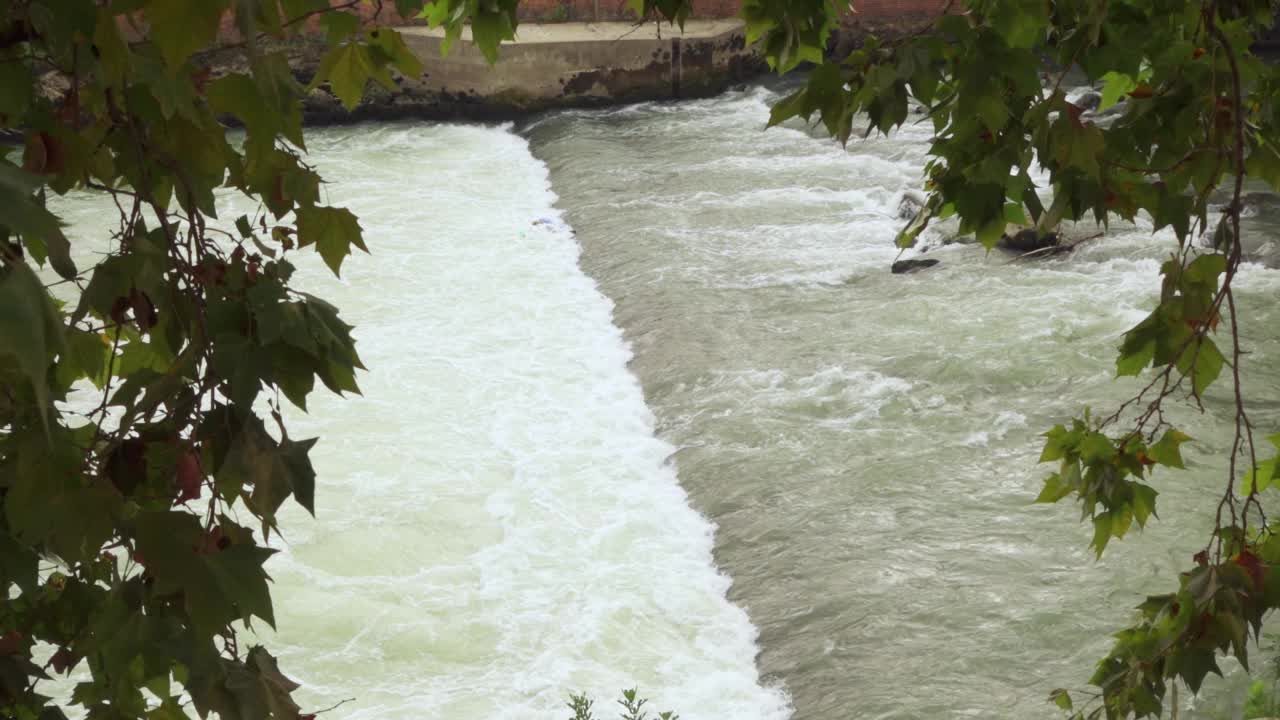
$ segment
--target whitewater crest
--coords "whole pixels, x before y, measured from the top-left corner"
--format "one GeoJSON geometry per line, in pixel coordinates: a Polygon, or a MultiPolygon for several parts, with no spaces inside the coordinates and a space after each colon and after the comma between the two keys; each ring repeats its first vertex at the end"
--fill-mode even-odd
{"type": "Polygon", "coordinates": [[[578,266],[578,242],[556,207],[547,169],[508,128],[382,126],[355,134],[322,130],[309,143],[335,198],[347,199],[365,224],[373,255],[353,263],[343,284],[324,278],[321,267],[303,269],[304,282],[336,301],[356,327],[362,355],[372,372],[362,379],[364,398],[318,404],[295,424],[325,438],[317,448],[319,520],[289,522],[302,529],[272,568],[280,602],[280,632],[274,641],[318,708],[355,696],[334,714],[346,717],[549,718],[561,715],[568,692],[588,691],[607,709],[622,688],[638,685],[658,709],[672,709],[688,720],[739,719],[781,720],[791,713],[785,692],[763,685],[755,666],[757,633],[744,612],[725,597],[731,581],[712,563],[713,525],[690,507],[635,377],[627,370],[630,352],[612,318],[612,304],[578,266]]]}

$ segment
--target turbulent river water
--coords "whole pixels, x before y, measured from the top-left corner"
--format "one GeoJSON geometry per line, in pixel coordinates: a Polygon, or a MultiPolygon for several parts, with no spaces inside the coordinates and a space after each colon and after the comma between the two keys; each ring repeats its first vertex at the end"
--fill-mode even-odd
{"type": "MultiPolygon", "coordinates": [[[[349,260],[340,282],[309,262],[301,281],[345,311],[368,367],[361,399],[315,401],[310,415],[294,413],[295,435],[318,434],[318,518],[289,517],[286,552],[273,561],[280,631],[269,639],[315,709],[352,697],[329,718],[549,718],[563,716],[566,692],[587,689],[606,713],[619,688],[634,685],[687,720],[1057,717],[1043,698],[1053,686],[1079,687],[1143,594],[1165,591],[1196,549],[1211,518],[1205,497],[1222,480],[1227,411],[1225,390],[1212,392],[1205,413],[1179,416],[1198,441],[1186,472],[1161,480],[1161,519],[1094,562],[1074,508],[1031,505],[1045,471],[1035,465],[1040,432],[1089,406],[1108,411],[1134,387],[1112,380],[1118,335],[1144,315],[1158,293],[1157,269],[1174,241],[1145,227],[1121,227],[1064,258],[1027,264],[961,244],[930,250],[942,265],[917,275],[891,276],[898,203],[919,182],[927,135],[921,127],[840,147],[798,125],[762,131],[775,89],[753,87],[709,100],[554,114],[514,128],[401,124],[315,130],[310,145],[332,201],[357,210],[374,254],[349,260]]],[[[1250,384],[1260,426],[1280,425],[1278,272],[1251,264],[1241,273],[1250,384]]],[[[1193,705],[1192,717],[1231,717],[1243,680],[1231,672],[1193,705]]],[[[73,211],[77,229],[92,229],[93,209],[73,211]]],[[[1250,225],[1265,234],[1276,217],[1250,225]]]]}

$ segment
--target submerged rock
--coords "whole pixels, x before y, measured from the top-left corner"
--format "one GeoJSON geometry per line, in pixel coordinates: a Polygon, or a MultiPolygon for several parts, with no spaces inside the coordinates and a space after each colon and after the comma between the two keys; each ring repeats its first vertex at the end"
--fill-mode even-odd
{"type": "MultiPolygon", "coordinates": [[[[1280,237],[1275,230],[1280,224],[1280,194],[1268,192],[1249,192],[1241,196],[1241,241],[1244,260],[1248,262],[1259,263],[1272,268],[1280,267],[1280,237]]],[[[1209,222],[1198,238],[1198,244],[1208,250],[1214,250],[1218,227],[1224,220],[1225,202],[1210,204],[1209,222]]]]}
{"type": "Polygon", "coordinates": [[[1280,212],[1280,194],[1268,192],[1250,192],[1242,194],[1241,201],[1241,217],[1255,217],[1267,213],[1275,213],[1280,212]]]}
{"type": "Polygon", "coordinates": [[[917,190],[905,190],[897,208],[897,217],[902,220],[911,220],[915,219],[925,205],[927,199],[924,193],[917,190]]]}
{"type": "Polygon", "coordinates": [[[1092,90],[1088,90],[1076,96],[1067,101],[1086,111],[1096,111],[1100,106],[1102,101],[1102,97],[1101,93],[1092,90]]]}
{"type": "Polygon", "coordinates": [[[1122,100],[1104,110],[1090,109],[1085,110],[1081,116],[1082,120],[1101,127],[1108,127],[1127,111],[1128,105],[1126,101],[1122,100]]]}
{"type": "Polygon", "coordinates": [[[895,261],[891,267],[892,274],[906,274],[920,271],[933,266],[937,265],[940,261],[936,259],[908,259],[895,261]]]}
{"type": "Polygon", "coordinates": [[[997,243],[997,247],[1003,249],[1021,253],[1028,253],[1058,246],[1060,238],[1056,232],[1041,233],[1033,228],[1027,228],[1015,233],[1012,237],[1004,234],[997,243]]]}

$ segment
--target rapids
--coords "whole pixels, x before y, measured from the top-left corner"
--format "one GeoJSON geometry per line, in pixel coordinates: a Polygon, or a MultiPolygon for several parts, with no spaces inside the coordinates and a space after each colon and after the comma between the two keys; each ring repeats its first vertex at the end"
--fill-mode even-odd
{"type": "MultiPolygon", "coordinates": [[[[713,99],[549,115],[515,126],[390,124],[310,130],[311,159],[326,177],[328,200],[359,214],[373,255],[350,258],[339,281],[313,256],[300,260],[299,285],[339,305],[367,366],[361,398],[314,397],[310,414],[290,413],[294,436],[317,436],[317,519],[295,508],[284,518],[284,551],[271,562],[279,631],[266,637],[309,711],[341,703],[328,719],[543,720],[564,715],[567,693],[586,689],[607,714],[619,688],[632,686],[687,720],[1058,718],[1043,698],[1053,686],[1079,687],[1142,596],[1169,588],[1212,521],[1204,487],[1220,483],[1229,414],[1225,387],[1211,391],[1205,414],[1177,417],[1199,442],[1187,451],[1189,471],[1160,478],[1160,521],[1116,544],[1096,563],[1074,507],[1032,505],[1046,470],[1036,466],[1041,432],[1089,407],[1107,411],[1137,384],[1112,379],[1119,334],[1145,315],[1158,293],[1157,270],[1174,239],[1145,225],[1119,227],[1067,257],[1028,263],[947,241],[945,226],[927,238],[938,267],[910,276],[889,275],[899,202],[919,183],[928,134],[921,126],[841,147],[796,123],[763,131],[775,87],[754,86],[713,99]]],[[[1250,393],[1259,427],[1280,426],[1276,271],[1251,263],[1241,272],[1250,393]]],[[[81,196],[58,204],[83,259],[102,245],[105,204],[81,196]]],[[[1245,680],[1230,668],[1182,717],[1232,718],[1245,680]]],[[[1251,233],[1275,235],[1278,217],[1250,217],[1251,233]]]]}

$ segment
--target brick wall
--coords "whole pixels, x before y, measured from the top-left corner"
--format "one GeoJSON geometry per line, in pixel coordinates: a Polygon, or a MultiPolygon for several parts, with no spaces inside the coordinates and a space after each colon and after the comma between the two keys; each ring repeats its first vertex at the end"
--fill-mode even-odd
{"type": "Polygon", "coordinates": [[[946,4],[946,0],[851,0],[850,5],[852,10],[850,14],[871,19],[929,18],[934,17],[941,13],[946,4]]]}
{"type": "MultiPolygon", "coordinates": [[[[568,21],[588,22],[595,21],[630,21],[636,19],[636,15],[628,6],[628,0],[520,0],[519,17],[523,22],[545,22],[568,21]]],[[[692,0],[693,10],[691,18],[724,18],[736,16],[740,6],[738,0],[692,0]]]]}
{"type": "MultiPolygon", "coordinates": [[[[948,0],[851,0],[841,22],[842,31],[887,31],[915,26],[939,14],[948,0]]],[[[520,0],[519,15],[522,22],[599,21],[632,21],[637,18],[628,5],[628,0],[520,0]]],[[[692,18],[725,18],[737,16],[741,0],[692,0],[692,18]]],[[[395,26],[426,23],[415,18],[401,18],[395,12],[392,4],[387,2],[375,22],[373,5],[360,4],[357,9],[367,23],[395,26]]],[[[121,25],[129,39],[137,39],[141,34],[139,25],[146,25],[136,16],[131,23],[122,21],[121,25]]],[[[229,15],[223,20],[222,41],[236,41],[238,37],[229,15]]],[[[320,30],[317,17],[307,21],[307,29],[315,33],[320,30]]],[[[330,0],[332,4],[339,4],[344,0],[330,0]]]]}
{"type": "MultiPolygon", "coordinates": [[[[400,26],[421,24],[425,25],[427,21],[414,18],[403,18],[395,10],[393,3],[385,2],[380,10],[376,5],[363,3],[345,11],[349,12],[353,11],[361,16],[363,24],[367,26],[400,26]]],[[[234,41],[239,39],[239,33],[235,30],[233,16],[228,12],[223,18],[219,37],[225,41],[234,41]]],[[[319,17],[310,17],[305,22],[306,32],[319,33],[323,31],[319,21],[319,17]]],[[[346,4],[341,0],[329,0],[330,5],[346,4]]]]}
{"type": "MultiPolygon", "coordinates": [[[[376,6],[362,4],[353,8],[366,26],[388,26],[425,25],[427,21],[414,18],[404,18],[398,15],[391,3],[387,2],[379,14],[376,6]]],[[[147,26],[144,12],[139,11],[134,13],[117,16],[117,24],[127,42],[137,42],[146,36],[147,26]]],[[[218,35],[219,42],[234,43],[242,40],[236,27],[234,15],[229,11],[223,14],[218,35]]],[[[310,17],[304,23],[307,32],[318,34],[324,32],[317,17],[310,17]]],[[[331,5],[345,4],[343,0],[330,0],[331,5]]]]}
{"type": "MultiPolygon", "coordinates": [[[[552,22],[633,21],[637,16],[628,6],[628,0],[521,0],[518,11],[521,22],[552,22]]],[[[362,4],[355,8],[368,25],[398,26],[426,24],[425,20],[414,18],[401,18],[395,11],[391,2],[385,2],[380,15],[374,20],[375,6],[362,4]]],[[[740,7],[740,0],[692,0],[693,10],[691,18],[727,18],[736,16],[740,7]]],[[[229,13],[223,20],[220,39],[227,43],[240,40],[229,13]]],[[[318,18],[310,18],[305,25],[310,32],[320,32],[318,18]]],[[[129,28],[126,36],[137,40],[140,35],[136,28],[129,28]]],[[[345,4],[343,0],[329,0],[332,5],[345,4]]],[[[140,16],[136,21],[141,22],[140,16]]]]}
{"type": "Polygon", "coordinates": [[[892,38],[911,33],[934,20],[940,15],[947,4],[946,0],[851,0],[848,11],[843,14],[828,47],[828,54],[841,59],[861,45],[867,35],[874,35],[882,39],[892,38]]]}
{"type": "MultiPolygon", "coordinates": [[[[627,0],[521,0],[519,11],[521,20],[527,22],[582,21],[621,21],[634,20],[635,16],[628,6],[627,0]]],[[[920,22],[936,17],[946,5],[947,0],[850,0],[845,17],[845,24],[871,23],[877,25],[888,23],[920,22]]],[[[693,0],[692,18],[725,18],[737,16],[741,0],[693,0]]]]}

